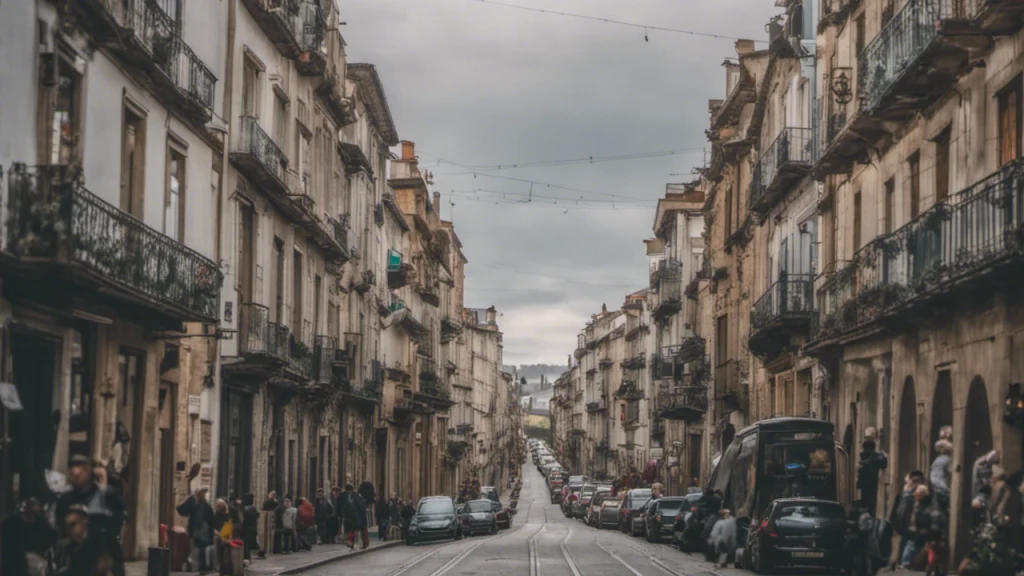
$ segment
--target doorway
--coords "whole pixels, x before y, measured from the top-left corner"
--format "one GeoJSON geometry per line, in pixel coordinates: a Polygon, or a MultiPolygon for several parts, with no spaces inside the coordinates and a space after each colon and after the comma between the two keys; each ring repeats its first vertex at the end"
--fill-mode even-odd
{"type": "Polygon", "coordinates": [[[165,497],[174,493],[174,466],[175,411],[178,405],[177,400],[177,387],[174,383],[164,382],[160,386],[159,399],[159,461],[158,466],[159,476],[158,480],[159,488],[158,494],[164,496],[159,499],[158,522],[170,527],[174,525],[175,517],[175,500],[165,497]]]}
{"type": "Polygon", "coordinates": [[[929,457],[927,463],[930,464],[936,456],[934,444],[939,438],[941,429],[946,426],[953,427],[953,396],[950,370],[939,372],[933,399],[931,426],[931,431],[928,441],[928,449],[929,457]]]}
{"type": "Polygon", "coordinates": [[[900,403],[898,428],[899,432],[897,451],[897,482],[902,481],[902,475],[919,468],[917,449],[918,445],[917,432],[917,404],[913,378],[908,376],[905,381],[900,403]]]}
{"type": "MultiPolygon", "coordinates": [[[[143,351],[123,347],[118,354],[119,375],[116,416],[116,429],[128,434],[128,447],[133,439],[138,443],[141,427],[141,402],[143,397],[146,367],[146,357],[143,351]]],[[[138,487],[138,450],[129,450],[127,462],[121,473],[124,490],[123,497],[125,508],[129,512],[123,532],[124,549],[130,551],[135,549],[136,515],[132,514],[136,509],[138,487]]]]}
{"type": "Polygon", "coordinates": [[[45,479],[45,471],[52,468],[56,446],[59,415],[54,406],[54,389],[57,365],[59,361],[59,340],[52,339],[37,333],[17,330],[11,332],[11,359],[14,382],[23,410],[8,413],[10,420],[9,428],[10,466],[13,491],[11,502],[16,503],[28,497],[34,497],[43,502],[51,500],[52,496],[45,479]]]}
{"type": "Polygon", "coordinates": [[[992,450],[993,440],[987,393],[984,381],[979,377],[975,377],[970,386],[965,413],[965,424],[963,430],[963,444],[964,456],[962,460],[960,484],[960,506],[955,549],[957,563],[963,558],[970,546],[971,536],[970,532],[971,504],[973,496],[973,470],[975,461],[992,450]]]}
{"type": "MultiPolygon", "coordinates": [[[[252,395],[226,387],[224,394],[221,421],[221,468],[219,493],[240,496],[251,492],[251,483],[249,474],[252,449],[252,395]]],[[[268,469],[273,471],[275,466],[271,456],[268,460],[268,469]]],[[[268,485],[268,490],[273,490],[276,483],[271,481],[268,485]]]]}

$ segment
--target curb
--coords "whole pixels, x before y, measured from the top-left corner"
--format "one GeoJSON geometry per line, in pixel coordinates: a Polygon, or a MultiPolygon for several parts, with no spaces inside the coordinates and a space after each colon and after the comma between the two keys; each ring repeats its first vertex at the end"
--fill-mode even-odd
{"type": "Polygon", "coordinates": [[[404,540],[394,540],[363,550],[356,550],[331,557],[313,561],[277,572],[272,575],[264,573],[259,576],[285,576],[299,573],[332,563],[368,554],[400,545],[404,545],[404,540]]]}

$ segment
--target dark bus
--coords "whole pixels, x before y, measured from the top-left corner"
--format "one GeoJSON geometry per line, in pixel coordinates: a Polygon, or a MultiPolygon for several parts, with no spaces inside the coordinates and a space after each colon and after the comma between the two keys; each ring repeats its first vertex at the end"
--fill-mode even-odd
{"type": "Polygon", "coordinates": [[[831,422],[807,418],[777,418],[758,422],[740,431],[722,456],[709,481],[709,488],[722,494],[722,508],[729,508],[740,525],[739,543],[745,541],[745,526],[762,515],[774,500],[782,498],[813,498],[830,501],[839,501],[837,486],[839,480],[837,450],[834,434],[834,426],[831,422]]]}

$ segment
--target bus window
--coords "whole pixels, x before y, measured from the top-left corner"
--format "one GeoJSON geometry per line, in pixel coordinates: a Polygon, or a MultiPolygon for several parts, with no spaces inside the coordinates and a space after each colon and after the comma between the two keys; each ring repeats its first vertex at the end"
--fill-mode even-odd
{"type": "Polygon", "coordinates": [[[723,497],[727,494],[732,473],[735,464],[736,456],[739,450],[739,444],[736,441],[727,448],[716,470],[714,480],[710,486],[713,490],[722,492],[723,497]]]}
{"type": "Polygon", "coordinates": [[[766,492],[761,494],[760,501],[766,505],[777,498],[809,497],[835,501],[837,499],[834,444],[831,436],[809,435],[808,439],[796,434],[784,435],[780,434],[766,440],[764,447],[764,463],[761,471],[766,481],[766,492]]]}
{"type": "Polygon", "coordinates": [[[732,501],[735,508],[734,513],[736,518],[751,517],[752,513],[751,506],[755,490],[756,458],[758,435],[755,433],[741,438],[740,447],[732,477],[732,501]]]}

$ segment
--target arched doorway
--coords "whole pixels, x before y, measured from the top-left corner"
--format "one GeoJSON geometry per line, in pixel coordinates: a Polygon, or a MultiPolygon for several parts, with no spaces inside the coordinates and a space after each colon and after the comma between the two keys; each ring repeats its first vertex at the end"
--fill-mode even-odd
{"type": "Polygon", "coordinates": [[[918,468],[919,466],[917,451],[918,444],[917,431],[916,393],[913,378],[908,376],[905,381],[900,403],[899,414],[897,448],[897,482],[902,482],[902,476],[918,468]]]}
{"type": "Polygon", "coordinates": [[[935,457],[934,444],[938,440],[941,428],[945,426],[953,426],[953,395],[950,371],[946,370],[939,373],[936,384],[933,400],[931,424],[931,430],[928,439],[928,451],[929,457],[926,466],[930,466],[935,457]]]}
{"type": "Polygon", "coordinates": [[[973,469],[975,461],[992,450],[993,441],[987,394],[984,382],[980,377],[975,377],[970,386],[964,417],[965,423],[963,430],[963,445],[964,455],[961,466],[959,516],[956,544],[956,557],[958,562],[966,555],[970,541],[970,526],[972,491],[973,469]]]}

